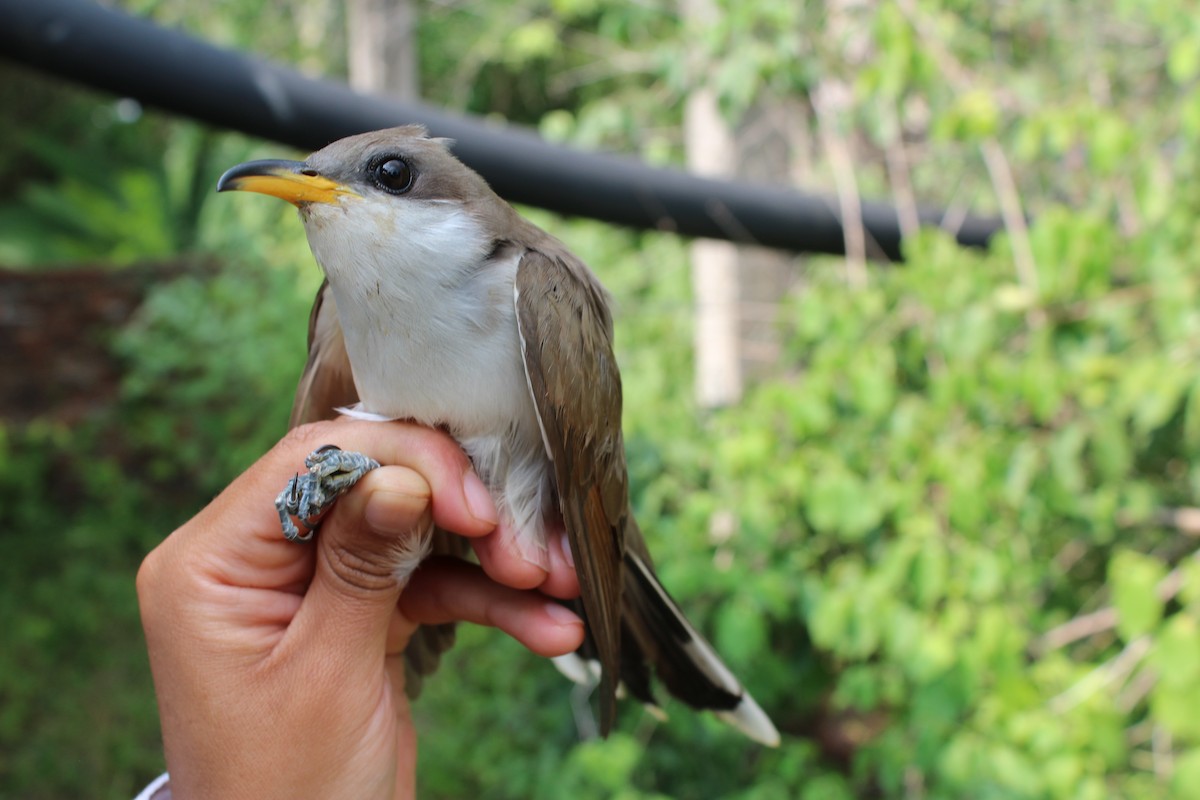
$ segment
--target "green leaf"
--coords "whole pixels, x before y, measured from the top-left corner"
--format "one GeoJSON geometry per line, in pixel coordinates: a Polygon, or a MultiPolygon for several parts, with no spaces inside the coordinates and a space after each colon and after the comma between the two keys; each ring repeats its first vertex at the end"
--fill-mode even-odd
{"type": "Polygon", "coordinates": [[[546,19],[536,19],[514,29],[509,35],[507,53],[509,59],[517,63],[523,63],[548,57],[553,54],[559,43],[557,26],[551,21],[546,19]]]}
{"type": "Polygon", "coordinates": [[[1178,685],[1160,682],[1155,685],[1150,697],[1152,717],[1173,735],[1191,742],[1200,743],[1200,717],[1195,710],[1200,707],[1200,684],[1178,685]]]}
{"type": "Polygon", "coordinates": [[[836,533],[848,541],[857,541],[879,524],[882,518],[882,510],[879,499],[871,494],[867,485],[855,475],[838,466],[816,476],[809,496],[808,510],[814,525],[820,529],[836,533]]]}
{"type": "Polygon", "coordinates": [[[1109,581],[1112,587],[1113,603],[1118,615],[1118,631],[1124,640],[1128,641],[1152,631],[1162,617],[1163,603],[1158,596],[1157,587],[1166,572],[1164,565],[1153,557],[1126,550],[1117,553],[1110,562],[1108,571],[1109,581]]]}
{"type": "Polygon", "coordinates": [[[1200,787],[1200,746],[1186,751],[1174,758],[1174,769],[1171,779],[1172,797],[1181,800],[1192,800],[1196,795],[1197,787],[1200,787]]]}
{"type": "Polygon", "coordinates": [[[746,595],[739,595],[732,600],[723,604],[717,615],[715,640],[719,650],[731,666],[751,664],[756,655],[768,650],[768,636],[766,618],[762,608],[746,595]]]}
{"type": "Polygon", "coordinates": [[[1132,464],[1132,456],[1128,432],[1120,420],[1109,415],[1094,420],[1089,439],[1089,444],[1093,461],[1101,476],[1107,481],[1117,481],[1125,477],[1132,464]]]}
{"type": "Polygon", "coordinates": [[[1193,36],[1185,36],[1179,40],[1169,49],[1167,61],[1167,73],[1173,81],[1180,84],[1189,82],[1200,73],[1200,38],[1193,36]]]}
{"type": "Polygon", "coordinates": [[[984,89],[971,89],[957,96],[955,103],[939,122],[937,133],[946,138],[977,140],[994,135],[998,128],[1000,120],[1000,114],[995,98],[984,89]]]}
{"type": "Polygon", "coordinates": [[[1092,128],[1090,138],[1091,146],[1089,156],[1094,167],[1103,172],[1113,172],[1125,163],[1134,139],[1126,121],[1113,114],[1102,114],[1095,122],[1092,128]]]}
{"type": "Polygon", "coordinates": [[[1200,630],[1195,619],[1184,613],[1179,613],[1172,616],[1164,625],[1154,644],[1152,660],[1162,684],[1178,688],[1186,687],[1200,682],[1200,630]]]}
{"type": "Polygon", "coordinates": [[[627,786],[644,749],[630,736],[615,733],[607,739],[584,742],[575,748],[566,767],[568,771],[576,771],[583,781],[592,786],[605,788],[615,791],[627,786]]]}
{"type": "Polygon", "coordinates": [[[949,568],[949,557],[942,542],[934,537],[924,542],[913,564],[912,591],[918,605],[928,608],[941,601],[945,597],[949,568]]]}
{"type": "Polygon", "coordinates": [[[1194,138],[1200,134],[1200,92],[1193,89],[1182,97],[1179,102],[1180,126],[1189,137],[1194,138]]]}
{"type": "Polygon", "coordinates": [[[801,800],[851,800],[858,795],[853,791],[845,778],[835,773],[828,773],[817,777],[805,782],[804,788],[799,796],[801,800]]]}
{"type": "Polygon", "coordinates": [[[1187,612],[1194,617],[1200,617],[1200,559],[1192,558],[1180,566],[1183,579],[1181,590],[1179,594],[1180,600],[1187,604],[1187,612]]]}

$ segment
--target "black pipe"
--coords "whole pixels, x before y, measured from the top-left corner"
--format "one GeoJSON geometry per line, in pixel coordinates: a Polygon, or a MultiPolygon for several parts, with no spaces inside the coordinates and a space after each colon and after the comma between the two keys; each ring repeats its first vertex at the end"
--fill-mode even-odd
{"type": "MultiPolygon", "coordinates": [[[[511,201],[629,226],[752,243],[800,252],[844,253],[844,239],[835,203],[821,197],[779,188],[705,179],[681,171],[649,167],[631,158],[584,152],[550,144],[522,128],[495,126],[419,104],[357,94],[343,84],[313,78],[260,59],[214,46],[184,34],[85,0],[0,0],[0,55],[43,71],[212,124],[311,151],[346,135],[408,122],[425,123],[433,134],[456,139],[456,155],[487,179],[497,192],[511,201]]],[[[864,227],[884,257],[900,259],[900,228],[896,211],[883,203],[862,204],[864,227]]],[[[966,218],[955,233],[960,244],[983,246],[1000,226],[994,219],[966,218]]],[[[924,224],[938,224],[942,213],[925,210],[920,215],[924,224]]]]}

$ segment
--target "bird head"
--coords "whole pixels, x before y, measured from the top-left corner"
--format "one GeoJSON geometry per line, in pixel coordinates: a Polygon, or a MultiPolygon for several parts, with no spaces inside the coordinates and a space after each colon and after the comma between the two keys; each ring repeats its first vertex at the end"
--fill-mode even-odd
{"type": "Polygon", "coordinates": [[[271,159],[246,162],[230,169],[219,179],[217,191],[253,191],[287,200],[298,208],[314,255],[334,283],[356,274],[405,271],[405,266],[428,269],[431,256],[448,267],[480,260],[490,247],[496,230],[502,230],[516,213],[493,193],[483,179],[452,156],[447,139],[429,137],[424,127],[412,125],[376,131],[338,140],[301,161],[271,159]]]}

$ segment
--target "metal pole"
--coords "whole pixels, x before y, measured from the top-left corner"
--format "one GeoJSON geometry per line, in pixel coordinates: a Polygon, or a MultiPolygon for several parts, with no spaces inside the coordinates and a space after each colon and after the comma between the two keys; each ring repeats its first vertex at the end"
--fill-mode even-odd
{"type": "MultiPolygon", "coordinates": [[[[293,70],[234,51],[222,49],[175,30],[84,0],[0,0],[0,56],[49,73],[207,123],[311,151],[346,135],[408,122],[425,123],[433,134],[456,139],[455,152],[508,200],[627,226],[750,243],[800,252],[843,254],[843,235],[835,204],[819,196],[778,188],[706,179],[677,170],[650,167],[630,158],[580,151],[547,143],[528,130],[497,126],[420,104],[357,94],[342,84],[308,77],[293,70]]],[[[900,259],[900,227],[895,209],[882,203],[863,203],[863,224],[885,258],[900,259]]],[[[954,234],[963,245],[984,246],[1001,225],[994,219],[966,218],[954,234]]],[[[922,223],[938,225],[942,212],[926,210],[921,213],[922,223]]]]}

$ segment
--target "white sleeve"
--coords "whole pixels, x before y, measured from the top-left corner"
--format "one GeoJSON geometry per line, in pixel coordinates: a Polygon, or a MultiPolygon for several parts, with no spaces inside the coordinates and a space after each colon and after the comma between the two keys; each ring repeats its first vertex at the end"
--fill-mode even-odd
{"type": "Polygon", "coordinates": [[[171,800],[172,795],[169,783],[169,775],[166,772],[158,777],[148,785],[138,794],[134,800],[171,800]]]}

